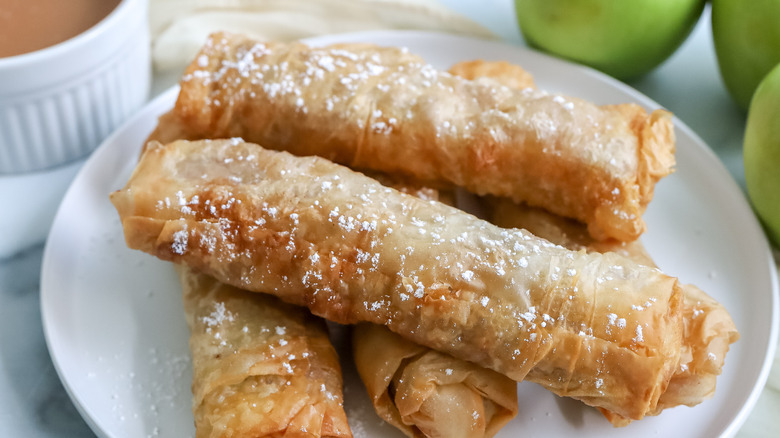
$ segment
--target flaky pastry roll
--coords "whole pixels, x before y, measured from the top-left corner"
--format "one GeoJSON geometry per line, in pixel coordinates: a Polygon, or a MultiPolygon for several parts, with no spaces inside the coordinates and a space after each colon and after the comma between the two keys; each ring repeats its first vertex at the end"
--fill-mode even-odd
{"type": "Polygon", "coordinates": [[[235,140],[150,144],[125,187],[110,196],[122,221],[127,245],[167,260],[185,263],[237,287],[275,295],[292,304],[305,305],[315,314],[340,323],[370,322],[383,325],[410,340],[497,371],[515,380],[532,380],[558,394],[572,397],[636,420],[654,409],[679,361],[681,337],[680,294],[677,280],[615,254],[572,252],[521,230],[504,230],[444,204],[418,199],[383,186],[374,180],[318,157],[299,157],[235,140]]]}
{"type": "Polygon", "coordinates": [[[286,304],[271,296],[244,291],[217,281],[211,277],[183,266],[178,268],[183,294],[186,319],[191,331],[190,344],[193,363],[193,408],[197,438],[239,437],[352,437],[343,406],[341,373],[337,355],[330,342],[324,322],[310,315],[306,310],[286,304]]]}
{"type": "MultiPolygon", "coordinates": [[[[575,251],[583,249],[600,252],[616,252],[646,266],[656,266],[639,240],[623,242],[610,239],[599,241],[590,236],[586,227],[580,222],[551,213],[546,210],[511,201],[505,198],[486,197],[484,203],[491,221],[496,225],[507,228],[523,228],[538,236],[575,251]]],[[[503,61],[472,60],[457,63],[448,70],[450,74],[472,80],[496,81],[505,86],[517,89],[536,88],[532,75],[520,66],[503,61]]]]}
{"type": "Polygon", "coordinates": [[[363,44],[343,44],[314,49],[302,44],[262,43],[237,35],[219,33],[211,36],[184,74],[174,112],[187,131],[187,138],[222,138],[237,137],[298,155],[319,155],[354,168],[374,170],[434,183],[450,183],[478,194],[505,196],[586,222],[593,237],[635,240],[646,228],[641,217],[658,180],[669,173],[674,162],[674,135],[670,113],[658,109],[650,114],[635,104],[598,106],[576,98],[548,94],[534,89],[514,90],[494,81],[464,79],[435,69],[407,50],[363,44]]]}
{"type": "MultiPolygon", "coordinates": [[[[673,375],[666,390],[661,396],[655,409],[648,415],[657,415],[664,409],[681,405],[694,406],[714,395],[717,377],[721,372],[730,344],[739,340],[739,333],[727,310],[719,303],[694,285],[686,284],[681,286],[683,293],[682,313],[683,333],[679,366],[673,375]]],[[[525,229],[536,235],[571,249],[604,252],[613,251],[632,259],[638,263],[650,266],[656,265],[639,240],[633,242],[595,241],[588,235],[584,225],[533,207],[517,204],[509,200],[491,198],[486,200],[485,206],[492,222],[501,227],[525,229]]],[[[612,413],[604,412],[605,416],[614,424],[623,425],[627,423],[626,419],[612,413]]]]}
{"type": "Polygon", "coordinates": [[[410,437],[455,438],[468,438],[491,437],[517,414],[517,399],[516,382],[496,372],[414,343],[392,332],[385,327],[372,324],[360,324],[353,330],[353,355],[357,369],[379,416],[410,437]]]}
{"type": "MultiPolygon", "coordinates": [[[[737,341],[739,336],[733,321],[725,308],[694,285],[683,285],[683,337],[680,366],[671,379],[668,387],[660,398],[653,415],[660,413],[662,409],[682,405],[693,406],[712,396],[715,390],[717,377],[720,373],[730,344],[737,341]]],[[[597,241],[592,238],[583,224],[528,205],[518,204],[506,199],[489,197],[483,206],[494,224],[510,228],[523,228],[538,236],[570,249],[603,252],[616,252],[644,265],[656,266],[640,241],[622,242],[614,240],[597,241]]],[[[502,62],[470,61],[457,64],[450,69],[450,73],[471,79],[495,80],[514,88],[535,87],[532,76],[519,66],[502,62]]],[[[601,410],[614,425],[625,425],[629,421],[613,413],[601,410]]]]}
{"type": "MultiPolygon", "coordinates": [[[[382,326],[362,323],[353,330],[353,356],[356,367],[378,415],[410,437],[470,438],[491,437],[518,413],[516,382],[496,372],[420,345],[405,339],[382,326]]],[[[369,175],[384,185],[426,200],[437,200],[453,206],[455,195],[383,174],[369,175]]]]}

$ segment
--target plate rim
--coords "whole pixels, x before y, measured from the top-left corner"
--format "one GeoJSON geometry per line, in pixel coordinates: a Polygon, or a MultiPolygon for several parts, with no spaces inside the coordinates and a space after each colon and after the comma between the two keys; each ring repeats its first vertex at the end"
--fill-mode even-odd
{"type": "Polygon", "coordinates": [[[53,316],[49,316],[54,310],[45,305],[52,300],[46,298],[57,289],[53,286],[49,286],[50,282],[51,270],[48,266],[53,262],[53,247],[51,238],[56,230],[57,224],[61,222],[61,217],[64,213],[68,199],[72,197],[78,182],[87,177],[95,162],[100,162],[101,157],[117,147],[111,147],[121,135],[131,127],[149,116],[148,113],[154,108],[173,98],[174,94],[178,92],[179,85],[175,85],[165,90],[145,104],[106,138],[94,152],[89,156],[68,187],[55,215],[44,246],[40,275],[40,309],[45,343],[50,357],[58,377],[70,399],[83,419],[94,433],[100,438],[111,438],[95,417],[79,396],[71,381],[66,376],[61,363],[62,357],[58,357],[59,348],[52,341],[56,336],[53,330],[52,323],[53,316]]]}
{"type": "MultiPolygon", "coordinates": [[[[54,262],[53,237],[70,198],[74,196],[75,187],[90,173],[96,162],[118,146],[110,146],[117,143],[116,139],[134,125],[147,118],[154,108],[169,100],[173,100],[179,86],[173,85],[146,103],[132,116],[103,141],[84,163],[69,186],[57,210],[44,247],[40,278],[40,308],[44,337],[49,354],[59,379],[79,413],[95,434],[101,437],[110,437],[85,406],[63,370],[57,346],[53,344],[56,335],[53,331],[51,312],[55,311],[46,305],[57,288],[50,284],[51,270],[50,265],[54,262]]],[[[698,151],[705,154],[720,174],[727,177],[729,190],[742,199],[750,210],[754,220],[751,226],[758,229],[762,240],[761,257],[765,259],[769,274],[771,310],[768,343],[759,375],[745,402],[737,412],[728,426],[721,432],[721,436],[732,436],[740,429],[753,409],[765,387],[772,366],[780,332],[778,321],[780,317],[780,286],[770,245],[743,192],[718,156],[697,133],[675,115],[673,119],[676,130],[681,130],[695,144],[698,151]]],[[[458,35],[449,33],[413,30],[376,30],[322,35],[300,41],[313,45],[322,45],[344,40],[354,41],[362,38],[376,40],[400,38],[405,39],[415,38],[429,40],[439,39],[450,44],[457,40],[481,43],[503,47],[500,50],[509,50],[574,70],[627,94],[643,106],[652,109],[663,107],[648,96],[624,83],[592,68],[550,56],[526,46],[515,45],[504,41],[458,35]]]]}

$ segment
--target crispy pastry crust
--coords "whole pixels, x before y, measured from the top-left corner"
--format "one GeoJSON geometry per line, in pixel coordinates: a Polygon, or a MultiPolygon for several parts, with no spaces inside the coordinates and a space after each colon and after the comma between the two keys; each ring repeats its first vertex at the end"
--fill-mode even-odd
{"type": "Polygon", "coordinates": [[[518,90],[529,88],[533,89],[537,88],[531,74],[519,66],[505,61],[495,61],[473,60],[471,61],[463,61],[455,64],[447,71],[451,74],[469,80],[476,80],[497,81],[502,85],[518,90]]]}
{"type": "Polygon", "coordinates": [[[190,345],[193,361],[193,409],[197,438],[315,437],[352,437],[343,407],[341,370],[335,350],[330,343],[324,322],[313,317],[304,310],[284,303],[270,296],[243,291],[219,282],[188,267],[178,267],[182,285],[186,319],[191,331],[190,345]]]}
{"type": "Polygon", "coordinates": [[[677,280],[614,254],[589,254],[569,251],[521,230],[504,230],[439,202],[421,200],[386,187],[365,176],[317,157],[301,158],[235,140],[172,143],[148,147],[126,187],[110,195],[123,223],[127,245],[165,259],[188,264],[238,287],[273,294],[292,304],[305,305],[315,314],[340,323],[370,322],[383,325],[412,341],[495,370],[515,380],[532,380],[560,395],[572,397],[636,420],[654,409],[679,361],[681,337],[680,294],[677,280]]]}
{"type": "MultiPolygon", "coordinates": [[[[681,405],[693,406],[712,396],[715,390],[716,378],[720,373],[730,344],[738,340],[739,334],[730,316],[724,307],[693,285],[683,285],[683,339],[680,366],[672,377],[655,410],[651,414],[659,414],[663,409],[681,405]]],[[[526,229],[534,234],[570,249],[603,252],[616,252],[644,265],[656,266],[640,241],[622,242],[614,240],[596,241],[589,235],[585,226],[579,222],[561,217],[535,207],[518,204],[504,198],[488,197],[485,201],[483,207],[492,222],[502,227],[526,229]]],[[[532,76],[519,66],[501,62],[471,61],[457,64],[450,69],[450,73],[472,79],[483,78],[497,81],[514,88],[534,87],[532,76]]],[[[615,425],[626,425],[631,421],[602,409],[605,416],[615,425]]]]}
{"type": "Polygon", "coordinates": [[[641,218],[658,180],[669,173],[674,163],[674,135],[670,113],[658,109],[650,114],[634,104],[597,106],[579,99],[548,94],[529,88],[517,91],[490,80],[469,80],[438,71],[407,51],[364,44],[338,45],[313,49],[302,44],[260,43],[242,36],[220,33],[212,35],[185,73],[174,112],[189,139],[238,137],[297,155],[319,155],[354,168],[375,170],[439,184],[448,182],[478,194],[505,196],[586,222],[590,233],[597,239],[635,240],[646,228],[641,218]]]}
{"type": "MultiPolygon", "coordinates": [[[[516,383],[499,373],[436,351],[407,340],[383,327],[372,324],[362,324],[353,330],[353,357],[359,374],[366,388],[378,415],[410,437],[472,438],[491,437],[518,413],[516,383]]],[[[432,189],[417,183],[374,172],[370,176],[384,185],[424,200],[437,200],[453,206],[456,198],[451,192],[432,189]]]]}
{"type": "Polygon", "coordinates": [[[472,438],[491,437],[518,413],[516,382],[496,372],[413,343],[381,326],[370,324],[360,324],[353,330],[353,352],[357,369],[379,416],[399,429],[409,437],[472,438]]]}
{"type": "MultiPolygon", "coordinates": [[[[683,293],[682,313],[683,335],[680,363],[672,377],[666,390],[661,396],[655,409],[648,415],[657,415],[664,409],[681,405],[694,406],[714,395],[717,377],[721,372],[730,345],[739,339],[739,333],[727,310],[719,303],[694,285],[686,284],[681,286],[683,293]]],[[[557,216],[537,208],[517,204],[505,199],[490,198],[485,200],[485,208],[493,223],[501,227],[525,229],[536,235],[571,249],[601,252],[615,251],[645,266],[656,266],[639,239],[632,242],[606,241],[594,241],[588,234],[583,224],[557,216]]],[[[614,425],[626,425],[630,420],[604,410],[604,414],[614,425]]]]}

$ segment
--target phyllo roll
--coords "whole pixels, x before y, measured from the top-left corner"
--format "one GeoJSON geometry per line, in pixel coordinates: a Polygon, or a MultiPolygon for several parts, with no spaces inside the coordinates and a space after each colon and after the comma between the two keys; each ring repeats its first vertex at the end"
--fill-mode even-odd
{"type": "MultiPolygon", "coordinates": [[[[514,381],[494,371],[431,349],[405,339],[382,326],[371,324],[360,324],[353,332],[353,355],[356,367],[378,415],[410,437],[491,437],[517,414],[518,408],[516,385],[514,381]]],[[[455,193],[433,189],[417,183],[387,175],[374,173],[369,175],[384,185],[425,200],[436,200],[452,206],[455,202],[455,193]]]]}
{"type": "Polygon", "coordinates": [[[468,438],[491,437],[517,414],[517,384],[512,380],[496,372],[419,345],[405,339],[382,326],[371,324],[359,324],[353,332],[353,350],[356,367],[378,414],[410,437],[451,438],[468,438]]]}
{"type": "Polygon", "coordinates": [[[110,195],[120,216],[128,246],[170,260],[189,265],[234,286],[275,295],[292,304],[307,306],[315,314],[340,323],[370,322],[383,325],[410,340],[497,371],[517,381],[528,378],[561,395],[573,397],[632,419],[641,418],[655,407],[679,361],[681,343],[680,290],[676,279],[615,254],[574,252],[520,230],[502,229],[442,203],[422,200],[380,185],[377,181],[319,157],[297,157],[234,139],[149,145],[125,188],[110,195]]]}
{"type": "Polygon", "coordinates": [[[191,332],[190,345],[193,363],[193,409],[197,438],[239,437],[352,437],[343,406],[341,373],[337,355],[329,340],[324,321],[312,316],[304,309],[291,306],[271,296],[244,291],[183,266],[178,269],[183,291],[185,314],[191,332]]]}
{"type": "MultiPolygon", "coordinates": [[[[717,377],[721,372],[730,344],[739,340],[739,334],[734,323],[727,310],[718,302],[694,285],[684,284],[681,288],[683,296],[682,307],[683,333],[680,362],[665,392],[661,395],[656,409],[648,414],[658,414],[664,409],[681,405],[694,406],[714,395],[717,377]]],[[[524,228],[534,234],[571,249],[601,252],[616,252],[647,266],[656,266],[641,242],[595,241],[587,233],[583,224],[564,218],[536,208],[517,204],[508,199],[487,199],[484,206],[493,223],[507,228],[524,228]]],[[[604,413],[614,424],[625,424],[627,420],[611,413],[604,413]]]]}
{"type": "Polygon", "coordinates": [[[375,170],[437,184],[448,183],[476,193],[511,197],[587,223],[593,237],[633,240],[645,230],[641,216],[653,194],[655,182],[670,172],[674,162],[674,136],[670,113],[660,110],[649,113],[634,103],[600,106],[576,98],[550,94],[529,87],[519,91],[494,81],[464,79],[436,69],[406,50],[365,44],[341,44],[315,49],[302,44],[261,43],[243,36],[220,33],[211,36],[184,74],[174,114],[188,139],[237,137],[298,155],[319,155],[354,168],[375,170]]]}

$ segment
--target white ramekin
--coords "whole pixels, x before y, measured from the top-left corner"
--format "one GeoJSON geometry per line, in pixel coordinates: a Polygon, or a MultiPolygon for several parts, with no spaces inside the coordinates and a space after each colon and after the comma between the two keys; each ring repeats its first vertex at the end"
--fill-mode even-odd
{"type": "Polygon", "coordinates": [[[147,9],[147,0],[122,0],[114,11],[93,27],[79,35],[62,43],[34,52],[0,59],[0,174],[15,174],[52,168],[85,156],[98,146],[102,140],[145,102],[148,96],[151,76],[147,9]]]}

